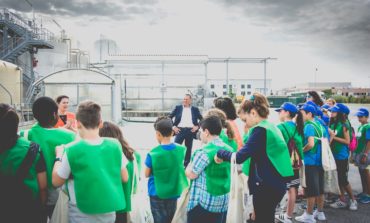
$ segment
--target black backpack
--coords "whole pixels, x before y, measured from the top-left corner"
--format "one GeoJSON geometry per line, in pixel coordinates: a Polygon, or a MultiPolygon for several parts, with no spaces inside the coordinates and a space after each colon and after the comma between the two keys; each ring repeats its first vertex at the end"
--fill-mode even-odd
{"type": "Polygon", "coordinates": [[[284,128],[287,134],[289,139],[287,144],[289,152],[291,162],[293,170],[298,170],[303,166],[302,159],[300,156],[294,137],[297,131],[297,129],[295,129],[293,136],[290,137],[289,133],[285,125],[282,125],[284,128]]]}
{"type": "Polygon", "coordinates": [[[22,162],[15,175],[11,176],[0,173],[0,222],[18,223],[23,222],[44,222],[44,218],[42,213],[41,202],[39,198],[35,198],[31,190],[24,184],[24,180],[27,176],[32,165],[39,152],[39,146],[32,142],[26,156],[22,162]]]}

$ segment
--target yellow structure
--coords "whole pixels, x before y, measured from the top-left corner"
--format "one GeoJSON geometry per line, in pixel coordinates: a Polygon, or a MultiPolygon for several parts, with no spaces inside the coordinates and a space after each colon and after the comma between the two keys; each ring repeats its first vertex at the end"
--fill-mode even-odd
{"type": "Polygon", "coordinates": [[[23,88],[22,71],[17,65],[4,61],[0,60],[0,103],[6,103],[14,105],[18,105],[22,103],[23,88]]]}

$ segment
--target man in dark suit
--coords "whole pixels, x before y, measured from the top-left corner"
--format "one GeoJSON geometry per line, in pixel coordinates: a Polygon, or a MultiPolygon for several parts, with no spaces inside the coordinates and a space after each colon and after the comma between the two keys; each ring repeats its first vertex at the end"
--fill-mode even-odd
{"type": "Polygon", "coordinates": [[[185,94],[182,105],[176,106],[169,116],[171,119],[175,118],[174,125],[173,129],[176,135],[175,139],[175,143],[181,144],[185,141],[185,145],[187,149],[184,163],[185,167],[187,166],[190,161],[192,146],[193,142],[193,138],[195,138],[195,135],[199,128],[199,122],[202,118],[199,110],[197,107],[191,106],[192,98],[190,94],[185,94]]]}

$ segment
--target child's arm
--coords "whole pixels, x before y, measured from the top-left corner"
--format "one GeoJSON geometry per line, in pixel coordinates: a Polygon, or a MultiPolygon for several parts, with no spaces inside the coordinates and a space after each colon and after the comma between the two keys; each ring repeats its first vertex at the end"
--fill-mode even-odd
{"type": "MultiPolygon", "coordinates": [[[[61,160],[54,162],[54,167],[52,173],[52,183],[54,187],[58,187],[62,186],[65,182],[65,180],[69,177],[65,178],[65,179],[59,176],[58,171],[61,167],[62,162],[61,160]]],[[[63,156],[64,148],[64,146],[59,146],[55,148],[56,152],[56,158],[57,158],[61,159],[62,155],[65,160],[64,162],[68,162],[67,161],[66,155],[63,156]]],[[[69,168],[69,163],[68,166],[69,168]]],[[[70,173],[70,168],[69,171],[70,173]]]]}
{"type": "Polygon", "coordinates": [[[145,177],[149,177],[151,174],[151,168],[145,167],[145,172],[144,170],[145,176],[145,177]]]}
{"type": "Polygon", "coordinates": [[[343,127],[344,138],[338,137],[334,135],[333,138],[333,140],[343,144],[348,145],[350,144],[350,137],[348,129],[345,127],[343,127]]]}
{"type": "Polygon", "coordinates": [[[210,162],[208,157],[207,154],[202,151],[198,151],[194,156],[192,163],[188,165],[188,166],[185,172],[186,176],[190,179],[193,180],[197,178],[198,178],[201,173],[209,164],[209,162],[210,162]]]}
{"type": "Polygon", "coordinates": [[[152,160],[150,154],[148,153],[146,157],[145,164],[145,169],[144,171],[145,177],[149,177],[152,173],[152,160]]]}
{"type": "Polygon", "coordinates": [[[193,172],[191,167],[190,166],[192,165],[189,165],[187,169],[186,167],[186,171],[185,173],[187,177],[191,180],[198,178],[198,175],[193,172]]]}
{"type": "Polygon", "coordinates": [[[306,152],[313,148],[315,143],[314,142],[314,137],[310,136],[312,137],[308,137],[307,144],[303,147],[303,151],[306,152]]]}
{"type": "Polygon", "coordinates": [[[128,174],[127,168],[126,167],[122,167],[124,168],[121,168],[121,174],[122,182],[127,182],[129,177],[128,174]]]}
{"type": "Polygon", "coordinates": [[[46,204],[47,198],[47,178],[46,173],[45,171],[37,174],[38,187],[39,187],[41,203],[44,205],[46,204]]]}

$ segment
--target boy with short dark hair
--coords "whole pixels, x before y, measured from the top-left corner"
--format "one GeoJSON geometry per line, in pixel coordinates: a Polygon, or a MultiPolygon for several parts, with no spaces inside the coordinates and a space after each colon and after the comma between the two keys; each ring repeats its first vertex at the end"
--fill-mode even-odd
{"type": "Polygon", "coordinates": [[[210,116],[201,121],[200,138],[205,145],[194,153],[192,159],[191,163],[186,170],[186,174],[189,179],[193,180],[190,190],[190,196],[187,209],[188,223],[208,222],[221,223],[225,221],[229,198],[230,186],[230,162],[225,162],[218,164],[215,162],[214,158],[218,151],[222,149],[232,152],[233,150],[230,146],[226,145],[219,137],[222,127],[221,120],[215,116],[210,116]]]}
{"type": "Polygon", "coordinates": [[[77,115],[77,129],[82,140],[68,144],[64,147],[56,147],[56,157],[53,172],[53,186],[62,186],[68,178],[67,188],[69,195],[69,222],[96,222],[111,223],[115,221],[115,212],[124,209],[126,205],[122,187],[122,181],[126,182],[128,179],[128,175],[126,167],[128,160],[123,156],[121,145],[116,139],[110,138],[103,138],[99,136],[99,129],[102,125],[101,114],[101,109],[99,105],[91,101],[81,102],[78,108],[77,115]]]}
{"type": "Polygon", "coordinates": [[[145,165],[146,165],[145,172],[145,176],[149,177],[148,184],[148,191],[150,198],[151,209],[154,220],[155,223],[169,223],[171,222],[176,210],[176,205],[177,199],[188,184],[185,174],[183,164],[185,157],[186,147],[170,142],[173,135],[172,126],[173,128],[172,119],[165,117],[159,117],[156,121],[154,125],[157,140],[160,144],[149,152],[146,158],[145,165]]]}
{"type": "Polygon", "coordinates": [[[30,130],[21,131],[19,134],[32,142],[39,144],[45,159],[47,179],[48,189],[47,202],[46,204],[48,217],[51,217],[58,197],[58,193],[56,189],[52,186],[52,171],[56,155],[55,152],[55,147],[61,145],[67,144],[75,140],[75,135],[73,132],[63,129],[55,129],[54,126],[58,119],[58,107],[55,101],[48,97],[40,97],[33,103],[32,110],[34,116],[37,122],[30,130]]]}

